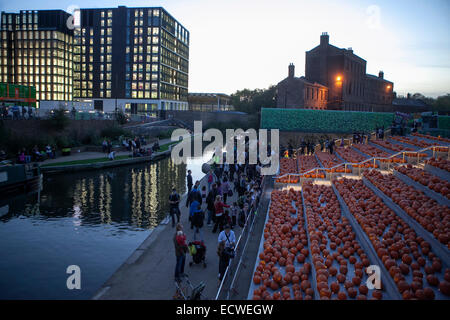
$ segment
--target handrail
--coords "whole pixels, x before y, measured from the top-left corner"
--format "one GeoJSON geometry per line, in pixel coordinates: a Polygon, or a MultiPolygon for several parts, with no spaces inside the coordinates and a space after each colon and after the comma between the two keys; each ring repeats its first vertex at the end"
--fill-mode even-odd
{"type": "Polygon", "coordinates": [[[233,288],[234,281],[241,264],[242,260],[242,255],[245,250],[247,246],[248,240],[252,232],[262,201],[263,195],[267,190],[266,180],[266,176],[263,176],[261,182],[261,194],[258,202],[253,204],[253,206],[249,209],[249,213],[245,221],[245,223],[234,250],[235,250],[236,254],[235,258],[231,258],[226,269],[216,294],[215,300],[218,300],[225,282],[229,273],[234,276],[228,289],[227,301],[229,298],[229,290],[233,288]],[[235,271],[231,266],[234,259],[237,258],[238,248],[240,252],[238,264],[235,271]],[[239,248],[239,246],[245,239],[244,248],[239,248]]]}
{"type": "Polygon", "coordinates": [[[314,168],[309,170],[302,173],[286,173],[280,176],[276,176],[272,177],[275,179],[279,179],[284,178],[288,176],[298,176],[300,177],[313,172],[331,170],[342,166],[351,165],[361,165],[365,163],[370,161],[383,160],[388,160],[396,157],[400,155],[400,154],[411,153],[417,153],[419,159],[419,154],[425,151],[430,151],[428,150],[434,149],[431,151],[435,152],[434,148],[439,148],[444,147],[449,148],[449,154],[450,152],[450,148],[447,146],[430,146],[423,149],[415,151],[408,151],[404,150],[394,154],[388,157],[374,157],[368,158],[368,159],[358,163],[344,162],[335,166],[328,168],[314,168]]]}
{"type": "MultiPolygon", "coordinates": [[[[232,263],[233,258],[230,258],[229,263],[225,271],[216,294],[215,299],[216,300],[218,300],[218,298],[222,290],[223,285],[227,277],[228,273],[230,269],[231,261],[232,263]]],[[[242,227],[243,230],[248,227],[247,226],[249,222],[250,218],[254,213],[252,209],[253,209],[253,206],[252,206],[249,211],[249,213],[247,217],[243,229],[242,227]]],[[[240,243],[244,232],[241,232],[241,233],[235,246],[234,250],[236,251],[239,246],[240,243]]]]}
{"type": "MultiPolygon", "coordinates": [[[[238,252],[238,249],[242,239],[243,239],[244,233],[246,233],[247,240],[250,235],[250,231],[245,232],[246,229],[251,228],[252,230],[255,219],[255,213],[259,210],[259,206],[263,195],[263,191],[265,190],[265,176],[263,176],[260,186],[263,188],[259,201],[249,208],[249,213],[246,218],[244,226],[242,227],[242,231],[234,248],[235,252],[238,252]],[[251,221],[251,226],[250,224],[251,221]]],[[[223,277],[221,281],[214,300],[218,300],[219,296],[222,292],[222,288],[227,278],[227,276],[231,269],[231,264],[234,258],[230,258],[229,263],[224,273],[223,277]]],[[[240,260],[243,259],[241,255],[240,260]]],[[[245,245],[248,242],[246,241],[245,245]]]]}

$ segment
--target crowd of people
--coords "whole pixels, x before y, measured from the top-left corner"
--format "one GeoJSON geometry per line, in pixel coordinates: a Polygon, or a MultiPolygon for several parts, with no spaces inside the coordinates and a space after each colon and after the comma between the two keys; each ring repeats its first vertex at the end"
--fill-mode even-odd
{"type": "Polygon", "coordinates": [[[36,145],[30,150],[26,150],[28,149],[24,148],[20,151],[17,154],[16,162],[20,164],[24,164],[32,162],[39,162],[43,161],[47,159],[55,159],[56,157],[56,147],[48,144],[45,148],[45,150],[40,150],[38,146],[36,145]]]}
{"type": "Polygon", "coordinates": [[[134,139],[128,138],[130,139],[124,139],[122,140],[122,144],[128,151],[132,152],[133,157],[151,156],[153,152],[157,152],[160,150],[160,146],[158,141],[157,141],[149,148],[144,148],[147,144],[145,137],[137,137],[137,135],[134,139]]]}
{"type": "MultiPolygon", "coordinates": [[[[257,208],[261,194],[261,186],[262,178],[260,174],[261,164],[251,165],[247,164],[220,164],[212,165],[205,178],[205,185],[201,186],[200,180],[193,183],[192,172],[188,169],[187,183],[188,192],[185,205],[188,209],[190,228],[194,231],[193,240],[204,244],[204,231],[205,225],[213,233],[218,233],[217,243],[212,244],[217,247],[217,253],[219,257],[219,265],[218,280],[220,285],[231,258],[233,258],[236,242],[236,238],[233,228],[244,228],[248,216],[257,208]]],[[[181,198],[174,187],[169,198],[170,212],[172,227],[176,227],[176,232],[173,238],[176,256],[175,281],[180,281],[184,274],[184,266],[188,249],[186,235],[183,230],[183,226],[180,222],[180,204],[181,198]]]]}
{"type": "Polygon", "coordinates": [[[35,117],[34,109],[33,107],[23,106],[14,105],[12,106],[0,105],[0,114],[2,119],[4,120],[9,119],[16,120],[27,119],[31,119],[35,117]]]}
{"type": "MultiPolygon", "coordinates": [[[[323,152],[327,151],[331,154],[333,154],[335,146],[335,140],[330,138],[324,137],[320,137],[317,144],[313,138],[302,139],[298,149],[296,149],[292,146],[292,142],[289,142],[287,147],[280,146],[280,157],[288,158],[292,158],[298,155],[314,155],[317,145],[319,145],[319,150],[323,152]]],[[[340,145],[344,144],[343,137],[340,145]]]]}

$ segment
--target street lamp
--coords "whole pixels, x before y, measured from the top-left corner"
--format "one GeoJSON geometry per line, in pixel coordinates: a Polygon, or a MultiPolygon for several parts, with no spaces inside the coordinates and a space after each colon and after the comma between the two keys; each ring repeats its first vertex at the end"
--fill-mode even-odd
{"type": "Polygon", "coordinates": [[[341,81],[342,79],[342,77],[338,75],[336,78],[336,81],[341,81]]]}

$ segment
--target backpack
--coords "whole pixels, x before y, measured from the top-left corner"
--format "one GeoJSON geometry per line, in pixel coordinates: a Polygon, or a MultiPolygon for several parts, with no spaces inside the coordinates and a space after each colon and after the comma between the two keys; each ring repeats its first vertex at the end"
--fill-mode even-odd
{"type": "Polygon", "coordinates": [[[193,225],[199,228],[202,228],[203,226],[204,219],[204,215],[203,211],[197,211],[199,212],[194,212],[192,220],[193,225]]]}

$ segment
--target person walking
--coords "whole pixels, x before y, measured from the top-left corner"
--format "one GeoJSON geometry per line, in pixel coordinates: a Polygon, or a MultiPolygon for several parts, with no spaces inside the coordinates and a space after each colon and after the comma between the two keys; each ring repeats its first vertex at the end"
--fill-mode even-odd
{"type": "Polygon", "coordinates": [[[210,226],[214,220],[215,223],[215,207],[214,205],[215,199],[217,195],[217,191],[216,184],[214,184],[213,183],[212,188],[209,192],[206,198],[207,208],[207,212],[208,216],[207,217],[207,225],[210,226]]]}
{"type": "Polygon", "coordinates": [[[234,252],[236,241],[235,234],[231,229],[230,225],[226,225],[224,230],[219,234],[218,239],[219,246],[218,249],[218,253],[220,258],[219,263],[219,276],[218,274],[219,281],[219,285],[222,280],[226,270],[229,264],[230,259],[234,258],[235,253],[234,252]]]}
{"type": "Polygon", "coordinates": [[[227,163],[223,164],[223,176],[229,179],[229,165],[230,164],[227,163]]]}
{"type": "Polygon", "coordinates": [[[199,201],[197,199],[193,199],[193,200],[190,205],[189,210],[189,220],[191,224],[191,229],[195,228],[194,227],[194,219],[193,221],[194,214],[198,209],[198,208],[200,205],[199,201]]]}
{"type": "Polygon", "coordinates": [[[191,191],[193,184],[193,179],[191,173],[192,173],[191,170],[188,170],[188,173],[186,179],[187,177],[187,181],[188,195],[189,195],[191,191]]]}
{"type": "Polygon", "coordinates": [[[230,206],[223,203],[222,201],[222,197],[220,195],[216,195],[216,200],[214,204],[215,208],[215,215],[216,219],[214,227],[212,231],[211,232],[216,233],[218,227],[220,232],[223,230],[224,211],[224,207],[229,208],[230,206]]]}
{"type": "Polygon", "coordinates": [[[208,188],[208,192],[210,192],[211,188],[212,183],[213,185],[214,180],[212,171],[210,170],[208,174],[207,181],[208,188]]]}
{"type": "Polygon", "coordinates": [[[236,165],[233,163],[229,165],[229,176],[230,176],[229,178],[230,182],[234,181],[234,174],[236,170],[236,165]]]}
{"type": "Polygon", "coordinates": [[[218,241],[219,243],[224,242],[225,244],[225,250],[234,250],[236,243],[236,239],[234,231],[231,228],[229,224],[225,225],[225,226],[223,231],[221,231],[218,237],[218,241]]]}
{"type": "Polygon", "coordinates": [[[218,164],[215,166],[214,173],[216,176],[218,182],[222,181],[221,180],[221,170],[218,164]]]}
{"type": "Polygon", "coordinates": [[[184,274],[184,269],[186,257],[186,253],[188,249],[186,242],[186,236],[183,231],[183,227],[179,222],[176,227],[176,232],[173,239],[175,250],[176,259],[175,274],[175,281],[180,282],[182,277],[187,275],[184,274]]]}
{"type": "Polygon", "coordinates": [[[172,228],[176,226],[175,225],[180,222],[180,211],[179,207],[180,197],[178,193],[176,192],[176,188],[174,187],[173,186],[171,195],[169,197],[170,210],[170,214],[172,221],[172,228]],[[177,219],[176,223],[175,222],[175,216],[177,219]]]}
{"type": "Polygon", "coordinates": [[[334,139],[332,139],[329,144],[329,149],[331,156],[333,153],[335,143],[334,139]]]}
{"type": "Polygon", "coordinates": [[[221,188],[224,201],[224,203],[227,203],[227,199],[231,190],[231,189],[230,185],[228,181],[227,174],[226,176],[225,174],[223,183],[221,184],[221,188]]]}
{"type": "Polygon", "coordinates": [[[201,243],[202,242],[204,241],[203,234],[202,230],[201,230],[204,224],[204,213],[201,209],[200,205],[199,204],[196,210],[193,214],[192,221],[192,223],[194,227],[194,241],[198,240],[197,239],[197,234],[199,235],[201,243]]]}
{"type": "Polygon", "coordinates": [[[52,153],[52,149],[50,145],[48,144],[47,143],[46,150],[47,158],[49,159],[53,158],[52,153]]]}
{"type": "Polygon", "coordinates": [[[220,242],[218,245],[217,253],[219,257],[219,264],[218,283],[218,287],[219,287],[223,278],[229,263],[230,256],[225,252],[225,242],[220,242]]]}
{"type": "Polygon", "coordinates": [[[187,199],[189,200],[191,204],[193,200],[197,200],[200,204],[203,204],[202,194],[200,190],[200,181],[196,180],[198,181],[195,181],[194,186],[193,186],[190,194],[190,198],[187,199]]]}
{"type": "Polygon", "coordinates": [[[237,202],[233,202],[233,206],[231,208],[231,217],[232,221],[231,224],[231,229],[233,229],[237,222],[237,217],[240,210],[239,206],[238,206],[237,202]]]}

